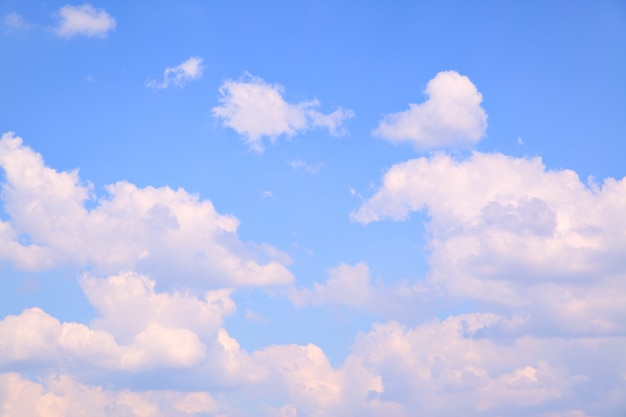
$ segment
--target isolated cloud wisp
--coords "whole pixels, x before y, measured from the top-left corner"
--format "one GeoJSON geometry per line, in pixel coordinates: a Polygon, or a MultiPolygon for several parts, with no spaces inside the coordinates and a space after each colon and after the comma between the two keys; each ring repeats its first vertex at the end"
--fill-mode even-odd
{"type": "Polygon", "coordinates": [[[284,88],[280,85],[267,83],[263,79],[249,75],[240,81],[226,80],[219,89],[220,99],[220,105],[212,109],[213,116],[223,121],[224,125],[233,129],[238,133],[246,137],[246,142],[251,149],[261,152],[264,148],[262,138],[267,137],[273,142],[281,135],[292,137],[305,130],[322,127],[327,129],[331,135],[340,135],[345,133],[343,122],[347,119],[354,117],[354,113],[350,110],[339,108],[329,114],[323,114],[315,109],[320,106],[319,100],[314,100],[295,103],[288,103],[283,96],[284,88]]]}
{"type": "Polygon", "coordinates": [[[24,21],[23,17],[19,14],[15,12],[10,12],[4,16],[3,22],[6,27],[17,30],[23,29],[27,29],[30,25],[24,21]]]}
{"type": "Polygon", "coordinates": [[[59,21],[55,31],[59,37],[69,38],[81,35],[89,37],[95,37],[106,38],[109,32],[115,29],[116,25],[115,19],[103,9],[97,9],[88,4],[78,6],[65,5],[58,12],[59,21]]]}
{"type": "Polygon", "coordinates": [[[182,87],[189,81],[201,78],[203,70],[201,57],[191,57],[181,64],[175,67],[169,67],[165,69],[162,82],[152,80],[146,83],[146,86],[155,89],[163,89],[167,88],[172,84],[182,87]]]}
{"type": "Polygon", "coordinates": [[[386,115],[372,134],[394,143],[409,142],[418,150],[423,150],[437,148],[467,147],[479,141],[484,135],[487,125],[487,114],[481,106],[482,96],[468,77],[453,71],[439,72],[426,86],[425,93],[429,98],[421,104],[410,103],[408,110],[386,115]]]}

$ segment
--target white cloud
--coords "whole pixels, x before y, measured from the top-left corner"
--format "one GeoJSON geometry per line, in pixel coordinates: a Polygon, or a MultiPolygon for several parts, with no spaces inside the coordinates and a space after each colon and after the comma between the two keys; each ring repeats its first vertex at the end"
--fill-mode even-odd
{"type": "Polygon", "coordinates": [[[177,292],[170,294],[155,292],[155,282],[148,277],[134,273],[127,272],[104,279],[89,277],[81,278],[80,284],[91,305],[100,313],[101,317],[94,320],[93,326],[98,329],[103,329],[113,333],[118,340],[129,341],[151,323],[159,323],[165,327],[190,329],[202,336],[213,334],[222,326],[223,319],[234,312],[236,308],[230,296],[231,290],[223,289],[208,291],[200,298],[188,294],[177,292]]]}
{"type": "Polygon", "coordinates": [[[203,70],[202,61],[202,57],[191,57],[181,64],[175,67],[169,67],[165,69],[162,81],[152,80],[146,83],[146,86],[155,89],[161,89],[168,88],[172,84],[182,87],[189,81],[201,78],[203,70]]]}
{"type": "Polygon", "coordinates": [[[116,25],[115,19],[103,9],[97,9],[88,4],[78,6],[74,6],[68,5],[64,6],[57,12],[59,21],[55,31],[60,37],[70,38],[80,35],[91,37],[96,37],[105,38],[109,32],[115,29],[116,25]]]}
{"type": "Polygon", "coordinates": [[[214,413],[218,411],[218,404],[207,392],[147,391],[139,393],[123,390],[112,390],[97,386],[86,385],[65,374],[48,376],[37,382],[31,381],[16,373],[0,373],[0,417],[81,417],[85,416],[100,417],[178,417],[195,416],[199,413],[214,413]]]}
{"type": "Polygon", "coordinates": [[[6,173],[3,196],[5,210],[11,220],[0,222],[0,259],[9,259],[17,268],[29,270],[42,270],[65,264],[94,268],[97,273],[114,274],[120,271],[131,270],[148,273],[160,283],[198,288],[249,285],[273,285],[290,283],[294,278],[284,265],[290,261],[283,253],[268,245],[245,244],[238,239],[236,232],[239,222],[234,216],[217,213],[212,203],[180,189],[146,187],[141,189],[125,181],[106,186],[108,197],[99,199],[95,207],[89,210],[84,205],[95,199],[91,187],[80,184],[77,171],[58,172],[46,166],[41,156],[22,144],[21,140],[10,133],[3,135],[0,141],[0,165],[6,173]],[[28,242],[23,244],[19,236],[28,236],[28,242]],[[267,259],[262,264],[258,258],[267,259]]]}
{"type": "Polygon", "coordinates": [[[359,335],[352,348],[351,359],[360,361],[368,371],[381,376],[382,391],[379,398],[392,398],[401,404],[413,415],[543,416],[546,409],[570,411],[573,405],[581,406],[580,393],[585,392],[584,408],[592,415],[611,415],[626,406],[626,400],[614,398],[614,393],[624,392],[626,384],[617,377],[626,366],[626,355],[618,353],[626,341],[623,337],[586,339],[536,338],[527,336],[502,341],[484,336],[493,328],[502,324],[504,317],[493,314],[474,313],[455,316],[409,328],[395,322],[374,324],[370,331],[359,335]],[[605,363],[599,358],[610,354],[611,361],[605,363]]]}
{"type": "Polygon", "coordinates": [[[418,150],[437,148],[444,148],[467,147],[479,141],[484,135],[487,125],[487,115],[481,106],[482,96],[467,76],[461,75],[454,71],[445,71],[437,74],[427,85],[425,90],[428,100],[420,104],[409,104],[409,109],[404,111],[385,116],[373,134],[394,143],[409,142],[418,150]]]}
{"type": "Polygon", "coordinates": [[[320,104],[318,100],[290,103],[283,98],[283,87],[277,84],[270,84],[259,78],[248,75],[245,79],[238,81],[228,80],[223,83],[219,90],[219,96],[220,105],[212,109],[213,116],[222,120],[225,126],[232,128],[239,134],[246,137],[246,141],[251,149],[261,152],[264,148],[263,137],[267,137],[273,142],[281,135],[291,137],[306,130],[321,127],[326,127],[331,135],[340,135],[345,133],[342,122],[355,116],[351,110],[337,108],[333,113],[325,115],[315,110],[320,104]]]}
{"type": "Polygon", "coordinates": [[[324,165],[323,163],[320,163],[313,165],[308,164],[306,161],[300,159],[296,160],[292,160],[287,163],[295,170],[302,170],[310,174],[317,174],[324,165]]]}
{"type": "Polygon", "coordinates": [[[353,265],[343,263],[328,270],[329,277],[325,283],[314,283],[312,288],[305,288],[291,287],[285,291],[288,298],[295,306],[300,307],[310,305],[314,306],[329,305],[349,307],[388,318],[408,318],[412,321],[417,321],[423,318],[425,309],[432,307],[432,289],[427,288],[421,283],[410,283],[403,281],[390,285],[383,284],[380,280],[373,283],[370,276],[370,269],[366,263],[361,262],[353,265]]]}
{"type": "Polygon", "coordinates": [[[289,298],[295,305],[299,306],[309,304],[318,305],[326,303],[336,303],[341,305],[354,306],[358,306],[366,304],[370,302],[374,295],[374,289],[370,286],[369,267],[364,263],[360,263],[353,266],[345,264],[342,264],[329,270],[329,278],[325,284],[314,283],[313,289],[292,289],[289,293],[289,298]]]}
{"type": "Polygon", "coordinates": [[[13,29],[20,30],[28,29],[30,26],[23,18],[21,15],[15,12],[9,12],[4,17],[4,25],[9,28],[13,29]]]}
{"type": "Polygon", "coordinates": [[[124,371],[137,372],[163,368],[189,368],[214,359],[215,355],[207,357],[207,349],[215,350],[220,344],[222,320],[236,309],[229,290],[207,291],[203,298],[177,292],[169,293],[158,293],[154,291],[155,282],[146,277],[132,273],[125,273],[104,279],[90,277],[81,279],[81,285],[89,301],[99,314],[89,325],[73,322],[61,322],[38,308],[27,309],[17,316],[9,315],[0,321],[0,369],[20,363],[40,369],[61,368],[79,375],[86,373],[105,375],[112,371],[124,371]]]}
{"type": "Polygon", "coordinates": [[[497,154],[474,153],[469,160],[457,161],[444,154],[411,160],[394,166],[385,173],[381,188],[350,217],[363,223],[385,219],[404,220],[414,211],[427,210],[430,217],[427,227],[431,247],[429,281],[434,288],[445,289],[447,295],[478,300],[509,309],[527,311],[532,317],[535,328],[551,328],[553,332],[599,333],[604,334],[625,331],[626,318],[623,306],[626,302],[625,264],[623,254],[626,250],[626,220],[622,213],[626,212],[626,180],[606,179],[601,188],[595,190],[584,185],[572,170],[546,171],[540,159],[519,159],[497,154]]]}

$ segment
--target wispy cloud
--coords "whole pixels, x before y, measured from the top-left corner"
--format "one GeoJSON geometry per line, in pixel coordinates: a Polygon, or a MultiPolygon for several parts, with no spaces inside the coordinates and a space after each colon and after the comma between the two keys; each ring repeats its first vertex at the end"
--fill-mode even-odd
{"type": "Polygon", "coordinates": [[[303,160],[297,159],[299,160],[292,160],[287,163],[295,170],[301,170],[310,174],[317,174],[321,169],[324,165],[323,163],[319,163],[314,165],[310,165],[303,160]]]}
{"type": "Polygon", "coordinates": [[[23,30],[28,29],[31,25],[25,21],[21,15],[15,12],[10,12],[5,15],[3,22],[5,26],[11,29],[19,30],[23,30]]]}
{"type": "Polygon", "coordinates": [[[115,19],[103,9],[97,9],[88,4],[78,6],[67,5],[61,8],[57,13],[59,21],[54,30],[59,37],[70,38],[80,35],[90,37],[98,37],[103,38],[107,37],[109,32],[115,29],[116,25],[115,19]]]}
{"type": "Polygon", "coordinates": [[[425,90],[428,100],[420,104],[409,104],[408,110],[390,114],[383,119],[373,134],[394,143],[407,142],[412,143],[416,149],[422,150],[436,148],[466,147],[477,142],[483,137],[487,124],[487,114],[481,106],[482,96],[468,77],[461,75],[454,71],[439,72],[427,85],[425,90]]]}
{"type": "Polygon", "coordinates": [[[202,59],[201,57],[191,57],[179,65],[174,67],[169,67],[165,69],[162,81],[152,80],[146,83],[147,88],[162,89],[168,88],[171,84],[182,87],[189,81],[201,78],[203,72],[202,59]]]}
{"type": "Polygon", "coordinates": [[[213,116],[222,120],[225,126],[232,128],[238,133],[246,138],[246,142],[251,149],[261,152],[264,150],[263,137],[269,138],[273,142],[281,135],[292,137],[309,129],[322,127],[327,129],[331,135],[341,135],[346,133],[342,122],[355,116],[353,111],[340,108],[329,114],[322,114],[316,109],[321,103],[317,100],[304,101],[296,103],[289,103],[283,96],[284,89],[281,85],[267,83],[263,79],[247,74],[242,80],[238,81],[229,80],[224,82],[219,89],[219,96],[220,105],[212,109],[213,116]]]}

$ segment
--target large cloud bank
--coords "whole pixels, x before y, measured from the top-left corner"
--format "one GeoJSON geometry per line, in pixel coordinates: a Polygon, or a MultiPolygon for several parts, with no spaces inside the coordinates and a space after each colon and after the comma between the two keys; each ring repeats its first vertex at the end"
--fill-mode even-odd
{"type": "MultiPolygon", "coordinates": [[[[621,415],[626,408],[626,217],[626,178],[583,183],[573,170],[548,170],[540,160],[477,152],[462,159],[441,152],[399,163],[386,171],[377,189],[349,216],[356,222],[404,221],[417,212],[427,213],[428,271],[423,280],[390,284],[373,276],[367,262],[330,264],[327,277],[310,286],[302,286],[288,269],[289,258],[272,246],[241,241],[236,233],[240,222],[232,215],[218,213],[212,203],[182,189],[141,187],[123,181],[106,186],[106,196],[97,196],[92,185],[81,180],[77,171],[60,172],[46,165],[42,157],[11,132],[0,138],[3,216],[0,222],[0,259],[5,267],[29,271],[68,270],[78,275],[78,282],[95,315],[89,322],[64,321],[35,306],[0,319],[0,417],[43,416],[282,416],[487,416],[584,417],[621,415]],[[369,314],[376,321],[355,336],[343,363],[332,364],[324,349],[314,344],[273,344],[247,352],[227,329],[226,319],[238,310],[233,294],[243,288],[271,288],[298,308],[339,307],[369,314]],[[432,306],[438,302],[459,303],[465,311],[437,317],[432,306]]],[[[429,101],[382,122],[379,134],[413,141],[416,147],[467,146],[484,135],[486,115],[480,107],[480,95],[468,78],[455,73],[440,73],[428,84],[429,101]],[[436,109],[453,102],[462,118],[448,121],[436,109]],[[412,128],[426,116],[433,124],[421,131],[412,128]]],[[[316,125],[338,129],[345,116],[315,122],[315,105],[286,103],[277,87],[254,79],[223,85],[223,103],[213,114],[247,137],[249,146],[261,148],[263,136],[291,135],[316,125]],[[267,119],[251,119],[241,115],[251,109],[271,111],[267,119]]]]}

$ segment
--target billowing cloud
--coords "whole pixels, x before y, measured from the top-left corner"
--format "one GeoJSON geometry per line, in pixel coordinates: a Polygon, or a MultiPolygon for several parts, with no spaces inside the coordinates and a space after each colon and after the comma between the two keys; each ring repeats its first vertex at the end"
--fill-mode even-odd
{"type": "Polygon", "coordinates": [[[263,151],[264,147],[262,139],[267,136],[273,143],[281,134],[290,137],[309,129],[323,127],[327,129],[331,135],[340,135],[345,133],[343,122],[347,119],[354,117],[354,113],[350,110],[339,108],[329,114],[322,114],[316,109],[320,104],[318,100],[314,100],[295,103],[288,103],[283,96],[283,87],[277,84],[270,84],[260,78],[249,75],[241,81],[226,80],[219,89],[220,99],[220,105],[212,109],[213,116],[222,120],[225,126],[232,128],[239,134],[245,136],[247,145],[255,151],[263,151]]]}
{"type": "Polygon", "coordinates": [[[109,32],[115,29],[116,25],[115,19],[103,9],[97,9],[88,4],[78,6],[67,5],[57,11],[59,20],[58,24],[55,29],[58,36],[62,37],[69,38],[81,35],[89,37],[95,37],[106,38],[109,32]]]}
{"type": "Polygon", "coordinates": [[[318,173],[324,165],[323,163],[319,163],[314,165],[309,164],[305,161],[300,159],[291,160],[287,163],[295,170],[301,170],[308,173],[313,175],[318,173]]]}
{"type": "Polygon", "coordinates": [[[567,339],[555,337],[545,338],[524,337],[501,340],[484,336],[497,326],[508,325],[506,318],[495,314],[474,313],[452,316],[442,321],[436,319],[412,328],[394,322],[374,324],[371,330],[357,336],[350,359],[357,360],[373,374],[380,375],[383,390],[378,398],[393,399],[404,406],[408,415],[544,416],[547,410],[562,410],[555,415],[578,415],[582,416],[613,415],[626,407],[626,400],[621,396],[626,390],[626,382],[622,376],[626,363],[623,347],[626,339],[622,337],[567,339]],[[603,354],[611,357],[612,361],[602,361],[603,354]],[[580,395],[584,392],[589,396],[582,400],[580,395]]]}
{"type": "Polygon", "coordinates": [[[17,268],[28,270],[42,270],[61,265],[72,265],[94,268],[97,273],[108,274],[131,270],[147,273],[164,285],[175,285],[191,288],[286,284],[294,279],[283,263],[290,261],[281,252],[267,245],[245,244],[238,239],[236,232],[239,222],[234,216],[218,214],[212,203],[180,189],[146,187],[139,188],[127,182],[120,182],[107,186],[108,197],[96,200],[91,185],[81,185],[77,171],[59,172],[46,166],[41,156],[22,144],[21,140],[10,133],[2,136],[0,143],[0,165],[6,173],[2,197],[9,220],[0,222],[0,259],[10,260],[17,268]],[[93,209],[86,209],[86,203],[97,203],[93,209]]]}
{"type": "Polygon", "coordinates": [[[601,187],[593,184],[585,186],[574,172],[568,170],[546,171],[540,159],[513,158],[498,154],[474,153],[470,159],[458,161],[444,154],[411,160],[394,166],[385,173],[382,184],[376,193],[351,215],[353,219],[363,223],[385,219],[404,220],[414,211],[427,210],[430,217],[427,227],[431,247],[429,281],[434,287],[445,289],[450,296],[474,299],[514,310],[527,311],[536,325],[552,331],[607,334],[626,331],[626,311],[622,308],[626,301],[626,266],[623,255],[626,251],[626,221],[622,213],[626,212],[626,180],[606,179],[601,187]]]}
{"type": "Polygon", "coordinates": [[[37,382],[31,381],[16,373],[2,373],[0,377],[0,417],[28,416],[33,417],[79,417],[83,416],[108,417],[184,417],[207,413],[213,415],[218,409],[218,403],[206,392],[149,391],[138,393],[127,390],[111,390],[98,386],[92,386],[81,383],[67,374],[50,375],[37,382]]]}
{"type": "Polygon", "coordinates": [[[205,359],[206,346],[216,342],[216,336],[223,317],[231,311],[216,308],[216,297],[221,297],[224,304],[234,306],[231,300],[222,294],[208,293],[206,302],[190,296],[183,297],[179,295],[120,293],[144,278],[140,277],[118,276],[106,280],[104,285],[112,283],[120,287],[114,289],[106,288],[98,296],[96,303],[103,303],[102,299],[119,301],[125,297],[126,305],[120,301],[120,311],[112,311],[104,306],[101,317],[95,320],[91,326],[73,322],[62,323],[39,308],[26,309],[18,316],[8,316],[0,321],[0,354],[0,368],[19,363],[44,369],[61,367],[79,374],[95,369],[105,374],[111,371],[143,371],[157,368],[190,367],[205,359]],[[137,308],[131,312],[128,305],[134,302],[137,308]],[[137,314],[143,307],[147,307],[147,314],[137,314]],[[128,321],[121,319],[122,314],[128,321]],[[205,322],[211,326],[204,327],[205,322]]]}
{"type": "Polygon", "coordinates": [[[152,80],[146,83],[146,86],[155,89],[161,89],[168,88],[172,84],[182,87],[189,81],[201,78],[203,70],[201,57],[191,57],[179,65],[174,67],[169,67],[165,69],[162,81],[152,80]]]}
{"type": "Polygon", "coordinates": [[[487,125],[487,114],[481,106],[482,96],[468,77],[453,71],[445,71],[437,74],[426,86],[425,93],[429,98],[421,104],[408,104],[410,109],[385,116],[373,134],[394,143],[409,142],[418,150],[441,148],[467,147],[479,141],[484,135],[487,125]]]}

